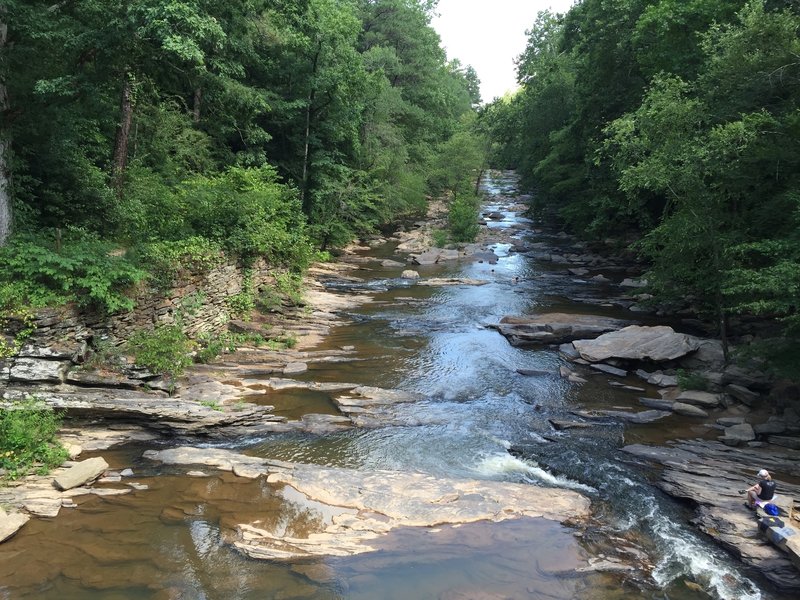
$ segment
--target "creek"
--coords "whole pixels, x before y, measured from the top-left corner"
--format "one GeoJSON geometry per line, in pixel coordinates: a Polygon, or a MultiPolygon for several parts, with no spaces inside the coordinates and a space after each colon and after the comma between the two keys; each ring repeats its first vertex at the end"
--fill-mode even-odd
{"type": "MultiPolygon", "coordinates": [[[[342,294],[352,289],[373,293],[375,301],[356,310],[324,340],[323,349],[355,346],[353,360],[315,364],[298,378],[318,382],[347,382],[422,393],[423,401],[393,406],[385,426],[319,435],[284,433],[225,445],[264,458],[326,466],[425,473],[433,476],[514,482],[580,492],[591,498],[594,517],[587,527],[575,529],[539,518],[441,527],[434,531],[403,528],[376,542],[377,551],[360,555],[280,563],[247,559],[225,543],[223,531],[235,523],[260,519],[300,537],[330,517],[325,506],[299,502],[289,490],[207,469],[207,477],[187,477],[186,468],[156,464],[141,457],[144,446],[101,452],[113,467],[131,467],[146,488],[125,496],[76,498],[77,510],[63,510],[58,519],[33,519],[12,542],[0,546],[0,598],[109,600],[118,598],[267,599],[501,599],[505,598],[602,599],[619,598],[777,600],[781,598],[688,525],[690,512],[649,484],[650,472],[617,452],[623,443],[658,443],[683,437],[711,437],[713,432],[677,415],[655,425],[624,425],[613,422],[581,430],[555,431],[547,419],[569,418],[569,411],[581,408],[636,408],[639,393],[609,386],[609,376],[599,373],[578,386],[558,376],[561,359],[554,348],[517,348],[489,326],[505,316],[552,310],[632,318],[625,310],[574,301],[574,297],[604,296],[611,288],[574,280],[560,267],[511,251],[511,244],[494,245],[498,263],[456,261],[418,268],[422,277],[458,277],[488,280],[483,286],[423,287],[399,279],[400,267],[354,271],[364,282],[338,285],[342,294]],[[632,566],[610,572],[583,570],[588,561],[617,553],[632,566]],[[523,376],[517,369],[544,371],[553,375],[523,376]]],[[[324,391],[268,391],[252,400],[274,405],[276,414],[296,418],[307,413],[337,414],[336,406],[324,391]]],[[[486,211],[504,213],[489,228],[515,228],[526,221],[512,208],[517,192],[514,175],[494,173],[485,179],[486,211]]],[[[523,234],[530,240],[567,245],[565,239],[540,230],[523,234]]],[[[392,244],[370,251],[369,256],[394,257],[392,244]]],[[[646,387],[637,378],[621,382],[646,387]]]]}

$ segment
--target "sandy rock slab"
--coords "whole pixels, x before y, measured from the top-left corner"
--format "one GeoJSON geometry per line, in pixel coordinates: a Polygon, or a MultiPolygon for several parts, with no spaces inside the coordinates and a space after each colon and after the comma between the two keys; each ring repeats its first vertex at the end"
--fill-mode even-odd
{"type": "Polygon", "coordinates": [[[268,482],[279,487],[286,502],[293,505],[285,514],[304,515],[304,521],[317,524],[302,535],[297,535],[298,528],[283,524],[277,528],[264,527],[264,521],[239,524],[230,540],[236,548],[253,558],[283,560],[320,556],[346,556],[372,551],[371,541],[399,527],[418,527],[431,528],[441,525],[535,517],[561,522],[575,521],[589,516],[590,499],[570,490],[559,490],[555,495],[550,489],[527,485],[488,481],[437,478],[423,474],[386,471],[362,471],[274,461],[244,455],[221,449],[183,447],[161,451],[147,451],[144,457],[172,464],[199,464],[240,473],[252,478],[265,474],[268,482]]]}
{"type": "Polygon", "coordinates": [[[744,497],[739,491],[754,484],[757,470],[766,467],[777,482],[777,492],[779,496],[794,498],[795,515],[800,508],[800,485],[785,483],[782,477],[796,479],[800,474],[800,461],[796,453],[747,448],[734,448],[715,441],[682,441],[668,447],[657,447],[635,444],[622,449],[629,454],[665,466],[656,485],[669,495],[690,501],[697,507],[692,523],[749,566],[755,568],[781,590],[800,593],[800,571],[792,563],[789,557],[759,535],[755,514],[743,506],[744,497]]]}
{"type": "Polygon", "coordinates": [[[493,326],[514,345],[554,344],[576,340],[594,338],[604,333],[617,330],[625,326],[627,322],[611,318],[591,315],[556,313],[541,313],[524,316],[504,316],[498,325],[493,326]]]}

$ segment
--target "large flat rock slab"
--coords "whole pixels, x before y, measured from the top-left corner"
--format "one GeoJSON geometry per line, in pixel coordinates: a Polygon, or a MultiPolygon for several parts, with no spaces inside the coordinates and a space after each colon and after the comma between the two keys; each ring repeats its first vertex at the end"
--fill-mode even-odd
{"type": "Polygon", "coordinates": [[[572,343],[583,359],[592,362],[601,362],[612,358],[642,361],[647,360],[658,362],[675,360],[697,350],[700,346],[700,339],[686,334],[677,333],[669,326],[644,326],[632,325],[616,331],[604,334],[592,340],[577,340],[572,343]]]}
{"type": "Polygon", "coordinates": [[[797,453],[781,452],[750,448],[742,449],[730,447],[715,441],[683,441],[664,448],[635,444],[622,449],[629,454],[665,466],[656,485],[670,495],[691,502],[697,507],[692,523],[749,566],[755,568],[780,589],[789,592],[800,592],[800,573],[789,557],[759,535],[755,514],[743,506],[744,496],[738,492],[755,482],[755,472],[764,466],[768,468],[777,482],[777,495],[794,499],[795,515],[800,505],[800,486],[782,481],[782,476],[794,479],[800,477],[800,464],[797,453]]]}
{"type": "Polygon", "coordinates": [[[604,333],[618,330],[626,325],[627,321],[594,315],[561,313],[542,313],[525,316],[506,316],[502,318],[499,324],[493,326],[514,345],[559,344],[579,339],[588,339],[597,337],[604,333]]]}
{"type": "Polygon", "coordinates": [[[53,481],[57,489],[63,491],[83,485],[94,480],[102,474],[109,466],[107,462],[101,457],[95,457],[77,463],[72,466],[62,473],[56,476],[53,481]]]}
{"type": "Polygon", "coordinates": [[[9,514],[0,506],[0,544],[14,535],[26,524],[30,517],[27,515],[21,513],[13,512],[9,514]]]}
{"type": "Polygon", "coordinates": [[[420,527],[431,528],[442,525],[536,517],[565,523],[589,517],[590,500],[575,491],[559,489],[557,494],[550,489],[528,485],[490,481],[439,478],[417,473],[404,473],[389,471],[365,471],[272,461],[221,449],[183,447],[169,450],[145,452],[145,457],[171,464],[201,464],[235,472],[251,478],[266,476],[268,482],[278,486],[287,501],[297,506],[286,514],[307,514],[311,507],[320,515],[318,527],[304,536],[287,534],[291,527],[267,529],[259,522],[239,524],[232,539],[234,546],[252,558],[284,560],[318,556],[346,556],[372,551],[371,541],[399,527],[420,527]]]}

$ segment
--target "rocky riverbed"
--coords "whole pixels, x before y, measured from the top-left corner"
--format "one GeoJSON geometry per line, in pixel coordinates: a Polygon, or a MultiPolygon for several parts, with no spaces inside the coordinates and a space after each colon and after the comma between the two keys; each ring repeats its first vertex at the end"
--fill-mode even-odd
{"type": "MultiPolygon", "coordinates": [[[[361,369],[375,369],[377,362],[354,343],[336,345],[331,336],[366,311],[379,312],[426,302],[427,294],[493,287],[520,299],[545,285],[559,297],[538,301],[549,310],[512,312],[468,327],[482,335],[504,336],[523,356],[540,348],[550,351],[548,362],[530,367],[496,365],[509,384],[522,388],[542,379],[579,394],[567,413],[547,413],[541,428],[529,434],[536,444],[564,444],[573,436],[589,437],[622,423],[642,431],[702,431],[703,440],[624,447],[626,457],[665,465],[654,481],[660,489],[697,507],[692,523],[781,590],[800,590],[797,573],[778,551],[755,538],[752,515],[735,503],[734,480],[748,481],[754,468],[769,464],[786,493],[800,500],[795,484],[800,476],[792,462],[800,445],[800,395],[794,383],[771,381],[755,370],[724,364],[720,344],[673,320],[669,326],[647,309],[638,270],[626,257],[601,254],[559,232],[526,233],[532,225],[519,215],[527,206],[511,196],[485,214],[480,243],[448,249],[433,248],[432,231],[442,220],[442,206],[435,206],[430,218],[389,239],[376,239],[348,249],[336,264],[314,266],[307,274],[305,304],[265,318],[230,324],[239,331],[277,331],[297,336],[296,348],[278,351],[246,346],[212,364],[192,366],[171,395],[165,382],[133,371],[123,375],[78,366],[71,351],[28,348],[9,369],[12,376],[2,395],[9,400],[31,393],[83,423],[63,433],[74,458],[118,444],[156,445],[176,438],[189,448],[147,451],[147,458],[162,463],[220,469],[282,489],[303,512],[311,505],[323,519],[300,536],[247,519],[225,523],[224,538],[241,552],[257,558],[296,560],[304,557],[358,555],[374,547],[375,540],[407,527],[420,527],[434,534],[440,525],[541,517],[579,526],[587,547],[596,530],[626,550],[621,555],[600,544],[583,568],[620,574],[638,590],[652,584],[654,567],[644,544],[590,524],[589,498],[598,503],[597,491],[554,461],[546,472],[532,459],[506,467],[545,478],[521,483],[367,468],[344,468],[254,457],[243,452],[196,446],[198,441],[225,444],[274,436],[361,436],[368,431],[454,427],[452,412],[431,410],[437,401],[450,399],[445,369],[441,388],[417,390],[388,381],[365,386],[361,369]],[[501,270],[512,259],[547,265],[535,272],[501,270]],[[582,401],[581,389],[616,395],[613,402],[582,401]],[[474,264],[472,271],[452,272],[447,265],[474,264]],[[720,494],[704,494],[718,485],[720,494]],[[688,382],[705,389],[688,389],[688,382]]],[[[0,500],[17,524],[27,514],[50,517],[73,508],[76,495],[148,493],[122,468],[113,468],[97,481],[66,490],[55,490],[50,479],[33,477],[1,492],[0,500]]],[[[405,339],[453,326],[447,311],[396,325],[395,336],[401,347],[387,354],[396,361],[405,339]]],[[[519,406],[546,413],[535,394],[519,406]]],[[[458,357],[458,369],[473,368],[458,357]]]]}

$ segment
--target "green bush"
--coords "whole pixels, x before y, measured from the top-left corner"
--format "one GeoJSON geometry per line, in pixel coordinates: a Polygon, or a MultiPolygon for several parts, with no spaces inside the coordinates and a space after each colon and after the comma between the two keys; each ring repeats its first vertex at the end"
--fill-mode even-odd
{"type": "Polygon", "coordinates": [[[475,196],[467,195],[463,195],[456,198],[450,205],[448,217],[448,223],[451,237],[454,242],[470,242],[474,241],[479,231],[478,219],[479,199],[475,196]]]}
{"type": "Polygon", "coordinates": [[[5,471],[4,478],[15,479],[24,476],[35,468],[39,474],[45,474],[52,468],[61,464],[69,455],[56,438],[56,434],[61,424],[63,413],[54,412],[35,399],[30,397],[25,400],[12,402],[9,407],[0,408],[0,468],[5,471]]]}
{"type": "Polygon", "coordinates": [[[688,390],[696,390],[707,391],[709,387],[709,382],[701,375],[687,371],[683,369],[678,369],[677,374],[678,385],[681,389],[688,390]]]}
{"type": "Polygon", "coordinates": [[[110,313],[133,309],[134,302],[126,293],[127,289],[143,280],[147,274],[123,256],[118,256],[113,245],[84,232],[71,230],[62,238],[57,234],[49,236],[16,236],[5,246],[0,249],[0,308],[56,306],[75,301],[79,306],[89,306],[110,313]]]}
{"type": "Polygon", "coordinates": [[[221,264],[225,260],[220,244],[200,236],[194,236],[182,240],[164,241],[143,244],[136,247],[134,256],[139,264],[150,273],[150,279],[160,287],[165,288],[172,285],[181,271],[203,272],[208,271],[221,264]]]}
{"type": "Polygon", "coordinates": [[[434,245],[438,248],[442,248],[448,244],[449,240],[449,236],[447,230],[437,229],[432,232],[432,238],[434,245]]]}
{"type": "Polygon", "coordinates": [[[127,343],[128,350],[134,355],[136,364],[146,368],[157,374],[166,376],[173,379],[179,377],[184,371],[186,367],[192,364],[192,358],[190,354],[194,347],[194,343],[190,340],[179,325],[163,325],[153,330],[144,330],[136,332],[127,343]]]}

